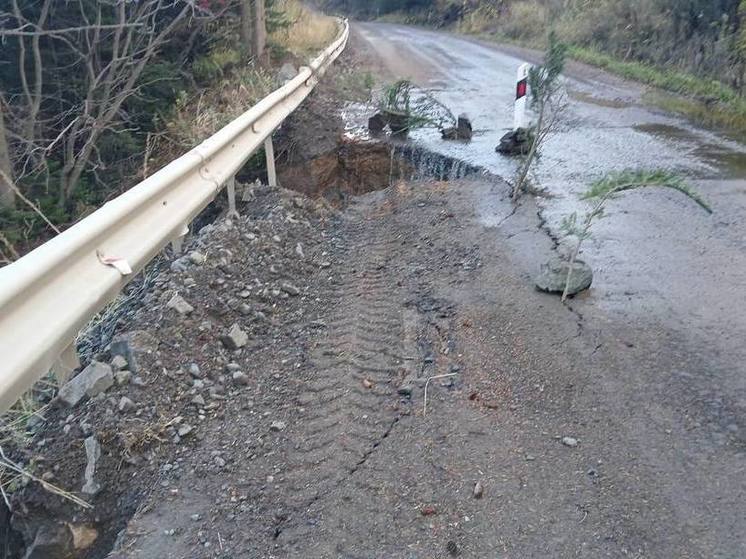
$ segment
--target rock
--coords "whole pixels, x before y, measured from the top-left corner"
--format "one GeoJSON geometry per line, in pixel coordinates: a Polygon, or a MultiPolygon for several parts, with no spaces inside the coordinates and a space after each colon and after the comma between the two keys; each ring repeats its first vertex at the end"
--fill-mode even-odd
{"type": "Polygon", "coordinates": [[[291,296],[297,296],[300,294],[300,290],[296,287],[293,285],[289,283],[283,283],[281,286],[281,290],[291,296]]]}
{"type": "Polygon", "coordinates": [[[129,398],[123,395],[118,402],[118,407],[119,411],[124,413],[132,411],[136,409],[136,404],[129,398]]]}
{"type": "Polygon", "coordinates": [[[94,544],[98,537],[98,531],[93,527],[85,525],[79,525],[67,524],[68,528],[73,538],[73,546],[75,550],[80,551],[87,550],[94,544]]]}
{"type": "Polygon", "coordinates": [[[191,433],[192,433],[193,429],[193,427],[187,424],[184,424],[178,427],[177,433],[179,437],[185,437],[191,433]]]}
{"type": "Polygon", "coordinates": [[[188,367],[188,371],[190,375],[194,378],[202,378],[202,374],[199,365],[196,363],[191,363],[188,367]]]}
{"type": "Polygon", "coordinates": [[[158,339],[146,331],[140,330],[134,330],[129,332],[117,335],[113,338],[110,349],[111,356],[120,355],[127,361],[129,370],[137,374],[143,365],[144,357],[157,351],[159,343],[158,339]]]}
{"type": "Polygon", "coordinates": [[[405,378],[399,386],[397,391],[399,395],[409,397],[412,395],[414,388],[414,378],[410,375],[405,378]]]}
{"type": "Polygon", "coordinates": [[[287,425],[285,422],[281,421],[273,421],[270,426],[270,430],[279,432],[285,429],[287,425]]]}
{"type": "Polygon", "coordinates": [[[576,447],[578,444],[578,440],[572,437],[567,436],[569,437],[563,437],[561,441],[563,445],[570,447],[576,447]]]}
{"type": "MultiPolygon", "coordinates": [[[[568,262],[559,258],[556,258],[542,265],[539,275],[535,279],[536,287],[540,290],[552,293],[563,293],[569,267],[568,262]]],[[[584,261],[576,260],[574,264],[568,294],[573,295],[587,289],[591,286],[593,278],[593,271],[584,261]]]]}
{"type": "Polygon", "coordinates": [[[301,243],[297,243],[295,251],[298,256],[302,259],[305,259],[305,256],[302,245],[301,243]]]}
{"type": "Polygon", "coordinates": [[[177,273],[182,273],[188,271],[189,260],[188,257],[181,256],[183,257],[178,258],[171,262],[170,267],[170,271],[177,273]]]}
{"type": "Polygon", "coordinates": [[[109,365],[95,361],[93,361],[74,378],[60,388],[58,396],[60,401],[68,407],[74,407],[87,395],[92,398],[103,392],[112,386],[114,382],[113,372],[109,365]]]}
{"type": "Polygon", "coordinates": [[[111,366],[114,371],[118,371],[122,370],[126,368],[128,364],[125,358],[120,355],[115,355],[111,362],[111,366]]]}
{"type": "Polygon", "coordinates": [[[240,385],[249,385],[249,377],[245,373],[238,371],[232,372],[232,379],[235,384],[240,385]]]}
{"type": "Polygon", "coordinates": [[[181,296],[179,294],[175,294],[170,300],[167,304],[167,307],[176,310],[179,314],[183,315],[187,315],[193,312],[194,308],[181,296]]]}
{"type": "Polygon", "coordinates": [[[282,85],[295,78],[298,72],[294,65],[290,63],[284,63],[279,70],[277,74],[277,81],[282,85]]]}
{"type": "Polygon", "coordinates": [[[207,404],[203,396],[199,394],[197,394],[192,398],[191,403],[199,407],[203,407],[207,404]]]}
{"type": "Polygon", "coordinates": [[[95,436],[91,436],[85,439],[84,444],[87,459],[87,463],[84,474],[85,483],[82,488],[82,492],[87,495],[94,496],[102,489],[101,485],[94,480],[97,463],[101,455],[101,447],[95,436]]]}
{"type": "Polygon", "coordinates": [[[530,130],[522,128],[518,128],[505,134],[501,139],[500,144],[495,148],[498,153],[511,156],[522,155],[527,154],[530,148],[532,137],[530,130]]]}
{"type": "Polygon", "coordinates": [[[462,114],[457,118],[457,126],[441,130],[442,139],[446,140],[471,140],[473,135],[472,125],[470,120],[467,116],[462,114]]]}
{"type": "Polygon", "coordinates": [[[226,348],[230,350],[236,350],[245,346],[248,342],[248,334],[240,328],[240,327],[236,322],[227,334],[221,337],[221,341],[226,348]]]}
{"type": "Polygon", "coordinates": [[[38,527],[32,541],[27,547],[22,559],[70,559],[76,556],[75,552],[73,535],[66,524],[56,524],[47,522],[38,527]]]}
{"type": "Polygon", "coordinates": [[[122,370],[124,371],[119,371],[114,374],[116,384],[120,386],[129,384],[131,380],[132,376],[131,372],[127,370],[122,370]]]}
{"type": "Polygon", "coordinates": [[[476,482],[473,489],[473,494],[474,498],[479,499],[481,499],[484,493],[484,489],[483,485],[479,482],[476,482]]]}
{"type": "Polygon", "coordinates": [[[192,251],[188,257],[191,262],[196,265],[203,265],[206,261],[206,256],[198,251],[192,251]]]}
{"type": "Polygon", "coordinates": [[[387,123],[387,121],[383,114],[377,113],[368,119],[368,127],[369,131],[373,134],[381,134],[383,131],[387,123]]]}

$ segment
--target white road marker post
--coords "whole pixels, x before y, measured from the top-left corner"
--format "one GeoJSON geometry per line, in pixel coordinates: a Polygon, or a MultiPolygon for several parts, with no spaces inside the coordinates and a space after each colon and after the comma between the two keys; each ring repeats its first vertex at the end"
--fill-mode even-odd
{"type": "Polygon", "coordinates": [[[514,108],[514,130],[521,128],[528,128],[529,122],[526,113],[526,109],[528,93],[528,78],[531,65],[525,62],[518,68],[516,90],[516,98],[514,108]]]}

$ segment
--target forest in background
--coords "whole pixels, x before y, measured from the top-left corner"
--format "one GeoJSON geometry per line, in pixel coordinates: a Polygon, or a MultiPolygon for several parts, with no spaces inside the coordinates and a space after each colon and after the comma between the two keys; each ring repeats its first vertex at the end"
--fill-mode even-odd
{"type": "Polygon", "coordinates": [[[308,11],[296,0],[142,0],[134,2],[99,0],[6,0],[0,8],[0,228],[0,266],[17,258],[48,236],[89,213],[201,141],[247,109],[275,87],[270,61],[292,60],[322,48],[335,32],[334,22],[308,11]]]}

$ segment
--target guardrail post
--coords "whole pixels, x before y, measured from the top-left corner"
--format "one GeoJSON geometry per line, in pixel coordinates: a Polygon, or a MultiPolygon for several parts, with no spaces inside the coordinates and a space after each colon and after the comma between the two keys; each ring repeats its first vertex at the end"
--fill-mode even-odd
{"type": "Polygon", "coordinates": [[[53,373],[57,379],[59,387],[60,386],[64,385],[70,378],[73,371],[81,366],[76,346],[74,342],[69,345],[57,359],[52,368],[53,373]]]}
{"type": "Polygon", "coordinates": [[[181,254],[183,250],[183,246],[185,237],[189,232],[189,228],[188,225],[184,225],[181,231],[178,236],[171,241],[172,250],[176,254],[181,254]]]}
{"type": "Polygon", "coordinates": [[[264,142],[266,161],[268,180],[268,185],[271,187],[277,187],[277,178],[276,173],[274,152],[272,136],[270,135],[264,142]]]}
{"type": "Polygon", "coordinates": [[[226,189],[228,200],[229,206],[228,217],[240,217],[236,207],[235,182],[235,175],[228,180],[226,184],[226,189]]]}

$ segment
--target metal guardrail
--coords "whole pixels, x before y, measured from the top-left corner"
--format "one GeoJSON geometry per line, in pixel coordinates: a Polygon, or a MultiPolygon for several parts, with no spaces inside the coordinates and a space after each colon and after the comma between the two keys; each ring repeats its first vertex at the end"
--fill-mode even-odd
{"type": "Polygon", "coordinates": [[[78,366],[75,338],[81,329],[121,292],[125,285],[170,242],[178,241],[187,233],[190,222],[227,186],[231,207],[235,207],[233,188],[235,175],[264,141],[267,145],[270,179],[274,174],[271,135],[310,93],[328,67],[345,48],[349,33],[347,20],[340,20],[341,32],[334,42],[307,67],[301,68],[297,76],[262,100],[241,116],[193,149],[70,228],[12,264],[0,270],[0,413],[5,412],[38,380],[52,369],[63,378],[78,366]]]}

